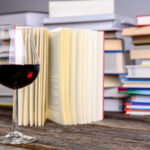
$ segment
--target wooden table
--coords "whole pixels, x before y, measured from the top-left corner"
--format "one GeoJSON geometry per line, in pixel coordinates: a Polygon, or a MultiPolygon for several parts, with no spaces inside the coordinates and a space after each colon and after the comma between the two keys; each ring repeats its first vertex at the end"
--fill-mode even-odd
{"type": "MultiPolygon", "coordinates": [[[[0,150],[8,150],[6,149],[17,150],[31,149],[42,150],[69,150],[67,149],[76,150],[150,150],[150,117],[131,117],[123,116],[123,114],[117,113],[106,113],[104,121],[89,125],[67,126],[63,126],[53,123],[49,121],[46,123],[45,127],[20,127],[20,130],[25,134],[34,136],[38,138],[37,142],[31,144],[15,145],[0,145],[0,150]]],[[[8,128],[11,128],[11,110],[5,109],[0,108],[0,136],[1,136],[8,132],[8,128]]]]}

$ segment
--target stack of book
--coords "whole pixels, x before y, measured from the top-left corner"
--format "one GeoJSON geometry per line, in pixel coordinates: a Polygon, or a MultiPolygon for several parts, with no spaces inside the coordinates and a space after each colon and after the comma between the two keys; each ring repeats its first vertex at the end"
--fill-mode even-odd
{"type": "Polygon", "coordinates": [[[150,97],[150,48],[150,29],[148,16],[137,16],[137,27],[128,28],[124,29],[122,35],[125,36],[131,36],[132,38],[132,42],[134,45],[134,49],[130,51],[130,58],[135,61],[135,65],[126,66],[128,71],[128,75],[125,77],[121,77],[122,86],[118,88],[120,94],[121,93],[129,94],[133,95],[137,95],[138,96],[131,96],[131,100],[130,103],[126,104],[126,114],[147,115],[149,114],[146,109],[149,107],[148,101],[147,101],[150,97]],[[139,96],[139,95],[141,95],[143,96],[139,96]]]}
{"type": "Polygon", "coordinates": [[[125,104],[124,110],[125,112],[124,114],[129,116],[132,115],[150,115],[150,96],[142,95],[135,95],[137,96],[132,96],[130,100],[130,102],[126,103],[125,104]]]}
{"type": "Polygon", "coordinates": [[[126,73],[125,65],[128,63],[129,63],[127,58],[128,52],[125,52],[124,49],[124,44],[122,39],[117,38],[117,34],[116,31],[106,31],[105,34],[105,48],[104,46],[105,52],[105,63],[104,61],[105,66],[104,73],[105,71],[104,84],[104,88],[105,105],[104,109],[105,111],[109,111],[122,112],[123,110],[123,100],[127,95],[118,94],[117,89],[118,86],[120,86],[120,75],[126,73]]]}
{"type": "MultiPolygon", "coordinates": [[[[128,13],[123,13],[119,12],[118,7],[116,6],[119,2],[122,7],[125,4],[120,3],[119,1],[117,2],[113,0],[106,0],[108,1],[102,0],[90,0],[68,1],[64,0],[62,1],[49,1],[49,18],[45,18],[40,21],[44,24],[44,25],[50,29],[53,29],[62,27],[68,28],[66,27],[73,28],[89,29],[94,30],[121,30],[122,28],[130,26],[136,23],[135,19],[134,19],[129,15],[128,11],[123,11],[128,13]],[[116,13],[117,11],[118,9],[118,13],[116,13]],[[121,14],[123,15],[118,15],[121,14]]],[[[127,9],[124,6],[123,9],[127,9]]]]}
{"type": "MultiPolygon", "coordinates": [[[[36,26],[41,26],[41,24],[40,19],[47,16],[48,11],[46,5],[47,7],[48,0],[43,2],[38,1],[38,2],[35,0],[31,0],[33,1],[28,0],[24,2],[19,0],[15,0],[11,1],[6,0],[2,2],[0,6],[0,25],[11,24],[27,25],[36,26]],[[36,3],[36,8],[35,5],[35,1],[36,3]],[[6,4],[10,3],[9,4],[9,5],[6,4]],[[18,6],[19,4],[19,8],[18,6]]],[[[0,106],[12,106],[13,100],[13,94],[12,90],[3,86],[0,86],[0,106]]],[[[8,53],[9,46],[10,42],[8,38],[9,36],[4,33],[1,32],[0,35],[0,53],[1,53],[4,55],[0,55],[4,58],[0,58],[0,61],[3,61],[5,59],[6,53],[8,53]]]]}

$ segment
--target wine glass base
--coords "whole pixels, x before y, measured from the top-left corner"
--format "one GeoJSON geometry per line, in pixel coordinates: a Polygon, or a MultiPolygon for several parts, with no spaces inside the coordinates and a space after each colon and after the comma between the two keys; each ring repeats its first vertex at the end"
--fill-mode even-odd
{"type": "Polygon", "coordinates": [[[17,131],[13,131],[15,132],[11,132],[4,136],[0,137],[0,143],[3,144],[24,144],[31,143],[37,140],[35,139],[37,138],[33,137],[24,135],[21,133],[17,131]]]}

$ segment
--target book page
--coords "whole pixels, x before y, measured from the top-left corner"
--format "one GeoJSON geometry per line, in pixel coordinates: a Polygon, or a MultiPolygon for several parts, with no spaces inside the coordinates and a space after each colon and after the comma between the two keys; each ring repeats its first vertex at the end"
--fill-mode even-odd
{"type": "Polygon", "coordinates": [[[67,123],[68,125],[72,123],[71,116],[70,101],[70,92],[69,94],[70,88],[70,82],[69,84],[70,78],[70,29],[65,29],[65,46],[63,52],[64,50],[64,54],[65,58],[63,61],[65,61],[64,71],[65,75],[65,87],[63,88],[66,88],[65,94],[66,94],[65,98],[66,112],[67,123]]]}
{"type": "Polygon", "coordinates": [[[98,56],[100,52],[99,52],[100,50],[97,43],[99,43],[97,35],[97,32],[93,32],[92,34],[93,34],[93,58],[94,58],[93,61],[93,70],[92,68],[93,73],[92,80],[93,78],[92,87],[92,100],[93,98],[92,107],[92,118],[93,120],[91,121],[97,121],[97,107],[99,108],[100,106],[95,106],[97,105],[99,100],[100,100],[98,96],[97,98],[97,91],[101,92],[98,90],[100,89],[96,89],[100,86],[98,85],[97,87],[97,84],[101,84],[96,82],[98,82],[97,78],[99,78],[98,75],[98,71],[100,67],[99,65],[103,65],[98,63],[99,62],[98,57],[100,60],[102,56],[98,56]]]}
{"type": "MultiPolygon", "coordinates": [[[[18,124],[19,126],[23,125],[23,121],[24,107],[24,88],[22,88],[18,90],[18,124]]],[[[22,39],[23,41],[21,42],[25,42],[25,30],[22,30],[22,39]]],[[[18,28],[17,26],[16,28],[18,28]]]]}
{"type": "Polygon", "coordinates": [[[49,39],[50,45],[50,75],[49,73],[50,79],[50,84],[49,82],[50,87],[49,92],[48,109],[48,119],[49,119],[57,123],[61,124],[65,124],[64,121],[64,113],[63,109],[65,109],[64,104],[61,99],[64,93],[64,88],[61,88],[62,83],[64,80],[64,78],[62,78],[62,73],[61,75],[62,69],[62,65],[61,60],[63,57],[63,56],[60,50],[62,49],[63,43],[61,40],[62,36],[61,38],[62,31],[61,33],[60,30],[55,30],[57,31],[51,31],[50,34],[50,41],[49,39]]]}
{"type": "Polygon", "coordinates": [[[76,68],[77,66],[76,79],[76,84],[77,84],[76,88],[77,96],[76,94],[77,98],[76,96],[77,101],[77,105],[76,109],[77,115],[77,119],[78,123],[82,124],[83,122],[83,112],[82,114],[83,108],[83,83],[82,84],[83,80],[83,58],[82,60],[83,56],[83,32],[82,30],[78,30],[77,35],[77,64],[76,68]]]}
{"type": "MultiPolygon", "coordinates": [[[[30,126],[33,126],[34,122],[33,123],[34,117],[33,119],[34,106],[33,108],[34,100],[34,84],[33,83],[29,85],[29,101],[28,99],[29,103],[29,122],[30,126]]],[[[31,64],[32,64],[33,61],[32,54],[33,51],[31,43],[32,41],[31,42],[32,38],[31,40],[32,36],[31,38],[32,34],[31,36],[32,32],[32,29],[27,29],[28,31],[28,36],[27,34],[28,38],[28,63],[31,64]]]]}
{"type": "Polygon", "coordinates": [[[91,110],[92,104],[93,104],[95,99],[93,99],[93,89],[92,85],[94,81],[92,77],[93,77],[93,72],[94,74],[93,70],[94,66],[93,65],[93,61],[95,58],[93,60],[93,55],[94,51],[93,46],[93,32],[91,31],[86,31],[87,33],[87,59],[86,57],[87,61],[87,67],[86,76],[87,74],[86,80],[87,84],[86,82],[86,89],[87,87],[86,92],[87,97],[86,100],[86,109],[87,119],[87,123],[90,123],[92,120],[92,108],[91,110]]]}
{"type": "MultiPolygon", "coordinates": [[[[34,121],[36,127],[38,124],[38,89],[39,77],[39,75],[35,81],[35,96],[34,94],[35,100],[35,123],[34,121]]],[[[39,58],[39,43],[40,45],[39,39],[40,41],[39,34],[39,28],[35,29],[35,39],[36,49],[37,55],[39,58]]]]}
{"type": "Polygon", "coordinates": [[[47,39],[48,41],[47,36],[48,36],[47,33],[48,32],[46,28],[43,29],[44,35],[43,39],[44,38],[43,42],[44,42],[43,52],[44,56],[43,54],[44,63],[43,66],[44,70],[43,75],[44,76],[43,79],[43,101],[42,116],[42,127],[44,124],[46,119],[45,116],[46,110],[45,112],[46,106],[45,107],[46,103],[46,92],[47,88],[46,87],[47,73],[48,67],[47,63],[48,59],[47,50],[48,52],[47,47],[47,39]]]}
{"type": "Polygon", "coordinates": [[[76,59],[77,47],[77,31],[76,29],[72,29],[71,32],[71,41],[70,56],[70,106],[71,114],[72,124],[76,125],[77,123],[77,117],[76,113],[77,115],[76,106],[77,108],[76,99],[76,66],[77,60],[76,62],[77,57],[76,59]]]}
{"type": "Polygon", "coordinates": [[[87,103],[88,105],[87,97],[87,93],[88,95],[87,90],[87,83],[88,77],[87,79],[88,73],[87,75],[88,65],[88,61],[90,60],[87,60],[88,52],[89,47],[88,46],[89,43],[87,43],[91,41],[88,41],[88,34],[87,32],[89,31],[85,30],[81,31],[83,32],[83,48],[82,46],[83,56],[82,54],[83,58],[82,59],[83,63],[83,67],[82,71],[83,73],[82,78],[83,82],[82,80],[83,87],[83,91],[82,95],[83,94],[82,102],[83,110],[82,108],[83,122],[81,123],[87,123],[87,116],[88,118],[87,111],[87,103]]]}
{"type": "Polygon", "coordinates": [[[97,96],[96,107],[97,108],[96,111],[97,120],[101,120],[103,119],[104,111],[104,90],[103,92],[104,84],[104,72],[103,74],[104,66],[104,49],[103,45],[104,41],[104,33],[102,32],[97,32],[97,80],[96,84],[97,83],[96,87],[97,87],[96,91],[97,95],[96,93],[97,96]]]}
{"type": "Polygon", "coordinates": [[[44,62],[43,57],[43,34],[44,34],[42,29],[39,29],[40,38],[39,53],[40,68],[39,78],[38,91],[38,126],[41,126],[42,124],[42,106],[43,108],[42,103],[43,98],[42,100],[43,96],[43,60],[44,62]]]}
{"type": "Polygon", "coordinates": [[[47,83],[46,90],[47,88],[46,93],[46,110],[45,114],[46,112],[45,116],[46,114],[45,119],[49,118],[48,117],[48,110],[49,106],[48,108],[48,102],[50,98],[49,98],[50,84],[50,43],[51,33],[50,32],[46,33],[48,34],[48,42],[47,40],[48,44],[48,51],[47,52],[48,58],[47,62],[48,64],[47,68],[48,66],[47,71],[47,81],[46,79],[47,83]]]}
{"type": "MultiPolygon", "coordinates": [[[[24,118],[23,122],[23,125],[26,126],[28,125],[29,121],[29,86],[28,86],[24,88],[24,106],[23,104],[24,108],[23,120],[24,118]]],[[[29,44],[28,41],[28,29],[26,29],[25,32],[25,41],[26,53],[26,57],[25,57],[27,65],[29,62],[29,57],[27,56],[29,56],[28,52],[29,53],[28,47],[29,49],[28,44],[29,44]]]]}
{"type": "Polygon", "coordinates": [[[65,44],[66,40],[66,36],[65,31],[66,30],[62,29],[61,29],[60,33],[61,31],[60,37],[61,35],[60,42],[60,47],[61,45],[60,50],[60,83],[61,97],[62,109],[63,119],[65,126],[67,123],[67,119],[66,104],[66,75],[65,70],[66,66],[64,65],[66,65],[65,61],[66,57],[65,56],[65,52],[64,52],[66,48],[66,42],[65,44]]]}

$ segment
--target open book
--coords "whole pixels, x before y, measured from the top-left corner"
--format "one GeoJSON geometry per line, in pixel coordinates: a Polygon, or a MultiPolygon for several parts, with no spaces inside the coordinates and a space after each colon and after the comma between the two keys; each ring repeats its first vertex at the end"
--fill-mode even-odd
{"type": "Polygon", "coordinates": [[[34,28],[34,38],[37,51],[40,61],[40,73],[38,77],[34,83],[29,86],[19,90],[19,125],[31,125],[40,126],[44,125],[47,118],[57,123],[65,125],[70,125],[92,123],[90,122],[101,120],[103,119],[103,86],[104,78],[103,74],[104,66],[104,49],[103,51],[104,43],[104,33],[102,32],[78,29],[64,29],[62,28],[49,31],[45,28],[34,28]]]}

